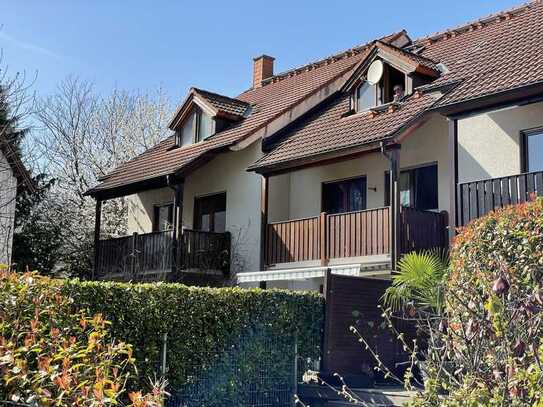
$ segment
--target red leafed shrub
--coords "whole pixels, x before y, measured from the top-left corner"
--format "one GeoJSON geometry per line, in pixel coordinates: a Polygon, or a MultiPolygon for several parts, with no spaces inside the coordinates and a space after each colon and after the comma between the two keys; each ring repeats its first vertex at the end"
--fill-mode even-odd
{"type": "Polygon", "coordinates": [[[498,210],[472,222],[460,232],[450,253],[451,269],[445,284],[445,318],[434,331],[438,346],[434,349],[429,349],[427,362],[429,377],[424,398],[417,400],[418,405],[443,405],[447,406],[480,405],[543,406],[543,346],[541,342],[543,335],[543,200],[539,200],[498,210]]]}
{"type": "Polygon", "coordinates": [[[97,406],[118,405],[124,400],[137,407],[159,405],[161,392],[149,395],[143,395],[139,393],[125,394],[125,385],[130,376],[135,372],[131,345],[111,339],[108,329],[109,323],[98,314],[90,318],[82,312],[75,312],[71,298],[62,294],[60,283],[45,277],[41,277],[34,273],[18,274],[0,269],[0,399],[32,405],[49,406],[97,406]]]}

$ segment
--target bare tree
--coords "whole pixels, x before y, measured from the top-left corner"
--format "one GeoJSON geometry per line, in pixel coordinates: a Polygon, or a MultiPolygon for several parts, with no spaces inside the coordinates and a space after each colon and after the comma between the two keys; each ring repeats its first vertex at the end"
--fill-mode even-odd
{"type": "MultiPolygon", "coordinates": [[[[82,194],[96,184],[98,179],[122,163],[134,157],[167,136],[167,124],[171,111],[170,104],[161,88],[152,94],[128,92],[115,89],[109,96],[101,97],[96,94],[91,83],[74,78],[68,78],[60,84],[55,95],[38,100],[36,118],[42,127],[34,134],[33,139],[37,147],[38,161],[43,170],[57,180],[48,197],[48,212],[52,222],[63,221],[63,259],[67,270],[73,274],[83,274],[90,269],[91,248],[94,223],[94,202],[82,194]]],[[[103,209],[104,215],[103,232],[110,237],[126,233],[127,205],[123,198],[106,202],[103,209]]]]}

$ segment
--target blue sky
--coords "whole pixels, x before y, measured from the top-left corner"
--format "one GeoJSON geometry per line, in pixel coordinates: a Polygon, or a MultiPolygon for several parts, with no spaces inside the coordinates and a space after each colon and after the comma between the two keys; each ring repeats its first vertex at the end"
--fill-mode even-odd
{"type": "Polygon", "coordinates": [[[284,1],[200,1],[42,0],[2,0],[0,7],[0,45],[10,72],[25,71],[28,75],[39,74],[33,89],[45,96],[66,76],[73,75],[94,82],[98,91],[106,94],[115,86],[125,89],[148,91],[162,85],[174,103],[178,102],[191,85],[234,96],[251,86],[252,57],[265,53],[276,57],[276,72],[288,69],[398,30],[405,28],[413,38],[444,29],[519,4],[510,0],[437,2],[433,0],[405,1],[284,1]]]}

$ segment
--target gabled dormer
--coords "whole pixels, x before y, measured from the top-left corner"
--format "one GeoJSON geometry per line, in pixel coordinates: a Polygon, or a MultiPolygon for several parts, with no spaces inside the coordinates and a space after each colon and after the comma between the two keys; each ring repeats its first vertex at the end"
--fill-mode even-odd
{"type": "Polygon", "coordinates": [[[415,54],[385,43],[377,41],[373,46],[366,57],[356,67],[353,74],[344,85],[343,91],[351,93],[351,112],[361,112],[369,110],[378,110],[392,104],[399,104],[406,96],[411,95],[416,87],[429,83],[439,77],[441,73],[435,62],[415,54]]]}
{"type": "Polygon", "coordinates": [[[195,88],[191,88],[189,94],[181,106],[176,112],[168,128],[176,132],[176,146],[181,147],[200,142],[229,127],[243,119],[249,115],[252,107],[246,102],[199,89],[195,88]]]}

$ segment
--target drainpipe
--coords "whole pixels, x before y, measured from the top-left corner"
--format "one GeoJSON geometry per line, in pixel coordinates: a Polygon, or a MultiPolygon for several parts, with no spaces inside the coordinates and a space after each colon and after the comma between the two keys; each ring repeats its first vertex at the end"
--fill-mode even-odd
{"type": "Polygon", "coordinates": [[[399,188],[399,149],[397,145],[392,149],[387,149],[388,145],[384,142],[380,142],[381,153],[389,162],[390,192],[390,244],[391,264],[393,272],[396,268],[397,262],[399,258],[400,248],[399,238],[400,236],[400,211],[399,188]]]}

